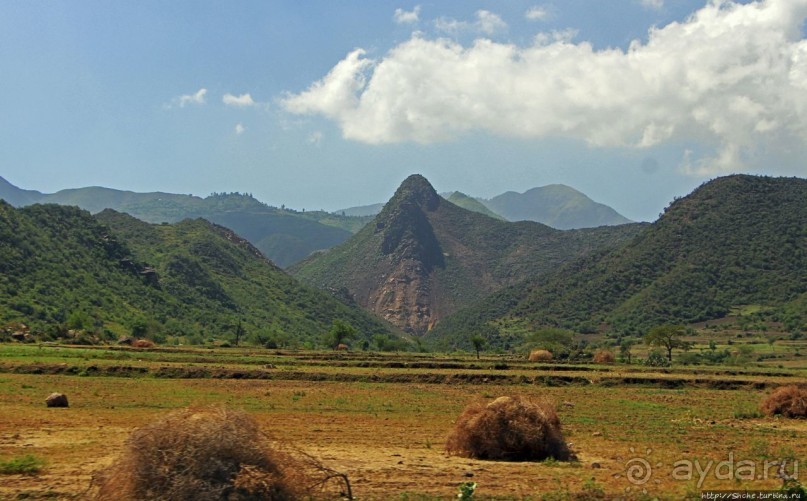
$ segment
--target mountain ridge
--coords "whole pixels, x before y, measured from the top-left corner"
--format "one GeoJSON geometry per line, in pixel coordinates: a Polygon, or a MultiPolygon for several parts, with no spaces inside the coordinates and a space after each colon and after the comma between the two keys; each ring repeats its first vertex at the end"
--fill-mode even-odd
{"type": "Polygon", "coordinates": [[[230,228],[249,240],[267,256],[280,266],[285,267],[320,249],[328,248],[344,241],[367,221],[361,218],[342,217],[319,211],[305,213],[270,206],[247,194],[235,193],[216,193],[204,198],[196,196],[158,192],[142,193],[95,186],[91,187],[64,189],[52,194],[46,194],[32,190],[23,190],[0,178],[0,198],[7,199],[13,206],[23,206],[35,203],[52,203],[77,206],[94,213],[98,213],[107,208],[127,213],[149,223],[175,223],[187,218],[203,218],[230,228]]]}
{"type": "Polygon", "coordinates": [[[439,346],[455,346],[461,341],[453,338],[460,331],[508,332],[514,330],[554,326],[578,330],[597,328],[620,334],[639,335],[651,326],[666,323],[691,323],[722,318],[735,308],[747,305],[762,305],[793,329],[806,328],[807,311],[797,311],[807,295],[807,180],[798,178],[774,178],[734,174],[705,183],[688,195],[673,201],[659,219],[621,247],[569,262],[539,282],[525,282],[487,298],[477,305],[446,320],[430,333],[439,346]]]}

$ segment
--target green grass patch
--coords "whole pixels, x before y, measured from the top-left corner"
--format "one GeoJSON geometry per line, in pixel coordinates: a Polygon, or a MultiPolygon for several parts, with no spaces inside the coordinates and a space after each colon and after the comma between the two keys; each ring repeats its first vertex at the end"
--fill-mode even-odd
{"type": "Polygon", "coordinates": [[[16,474],[33,475],[38,473],[45,467],[45,461],[31,454],[27,454],[22,456],[17,457],[6,460],[0,460],[0,474],[7,474],[5,475],[16,474]]]}

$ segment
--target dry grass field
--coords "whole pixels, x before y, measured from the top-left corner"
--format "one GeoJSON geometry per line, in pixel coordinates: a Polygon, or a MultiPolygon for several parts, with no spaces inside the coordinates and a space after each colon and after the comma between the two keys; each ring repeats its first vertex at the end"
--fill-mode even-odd
{"type": "MultiPolygon", "coordinates": [[[[258,421],[262,430],[274,440],[301,449],[329,467],[347,474],[357,499],[456,499],[461,483],[476,482],[475,499],[699,499],[703,489],[777,489],[782,485],[773,462],[787,460],[787,471],[807,479],[807,421],[762,416],[758,403],[778,385],[807,382],[805,368],[700,367],[656,369],[618,364],[578,366],[529,363],[525,360],[401,354],[285,352],[238,349],[108,349],[50,346],[0,345],[0,465],[30,455],[45,462],[36,474],[0,474],[0,499],[87,499],[93,495],[93,475],[120,455],[130,431],[187,405],[215,405],[244,410],[258,421]],[[553,401],[577,461],[507,462],[469,459],[445,455],[444,445],[456,419],[470,401],[488,401],[504,395],[521,395],[553,401]],[[46,408],[44,399],[55,390],[69,396],[70,408],[46,408]]],[[[340,490],[335,482],[322,495],[337,499],[340,490]]]]}

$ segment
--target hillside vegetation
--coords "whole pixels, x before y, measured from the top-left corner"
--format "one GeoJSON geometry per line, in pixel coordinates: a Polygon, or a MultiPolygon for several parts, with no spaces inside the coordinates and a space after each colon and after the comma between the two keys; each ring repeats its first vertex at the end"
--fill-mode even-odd
{"type": "Polygon", "coordinates": [[[560,231],[535,222],[509,223],[458,207],[439,196],[424,177],[416,175],[405,180],[378,216],[349,241],[326,252],[319,253],[293,267],[292,273],[305,282],[333,292],[370,310],[409,332],[423,334],[442,318],[528,276],[538,276],[573,258],[614,246],[635,235],[643,226],[635,225],[568,231],[560,231]]]}
{"type": "Polygon", "coordinates": [[[0,325],[23,322],[36,332],[53,336],[77,336],[84,342],[115,339],[125,335],[145,336],[160,341],[170,337],[194,343],[211,338],[233,342],[237,338],[264,343],[271,341],[282,345],[318,344],[335,319],[344,320],[357,328],[361,336],[368,339],[377,333],[389,333],[388,328],[362,311],[347,306],[328,295],[302,285],[271,263],[253,246],[229,230],[200,219],[173,224],[152,225],[107,209],[95,217],[78,208],[53,205],[35,205],[18,209],[0,201],[0,325]]]}
{"type": "Polygon", "coordinates": [[[794,178],[774,178],[737,175],[717,179],[703,185],[688,196],[673,202],[659,219],[626,244],[615,249],[577,259],[538,281],[530,280],[502,292],[440,324],[431,334],[436,345],[452,345],[466,333],[479,331],[494,336],[506,336],[508,332],[547,326],[556,326],[580,330],[597,328],[623,334],[641,334],[650,326],[666,323],[691,323],[722,318],[736,308],[750,305],[794,331],[804,330],[807,317],[807,202],[807,180],[794,178]]]}

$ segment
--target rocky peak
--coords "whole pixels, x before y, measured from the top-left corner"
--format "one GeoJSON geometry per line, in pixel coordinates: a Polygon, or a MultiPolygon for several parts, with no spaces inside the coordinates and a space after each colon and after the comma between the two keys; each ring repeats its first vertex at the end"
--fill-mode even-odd
{"type": "Polygon", "coordinates": [[[437,209],[440,203],[440,198],[436,191],[425,177],[418,174],[414,174],[405,179],[399,187],[395,194],[387,205],[414,205],[424,210],[431,212],[437,209]]]}

